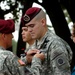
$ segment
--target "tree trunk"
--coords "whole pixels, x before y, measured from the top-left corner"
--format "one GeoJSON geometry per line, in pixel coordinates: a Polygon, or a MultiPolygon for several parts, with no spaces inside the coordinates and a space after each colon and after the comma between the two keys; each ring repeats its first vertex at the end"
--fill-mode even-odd
{"type": "MultiPolygon", "coordinates": [[[[17,46],[17,56],[20,57],[20,54],[24,53],[24,51],[26,48],[26,42],[23,42],[22,39],[22,34],[21,36],[22,28],[22,22],[20,23],[19,36],[17,46]]],[[[23,11],[22,15],[24,15],[26,10],[31,7],[32,7],[33,1],[31,1],[27,0],[26,2],[25,0],[23,11]]]]}

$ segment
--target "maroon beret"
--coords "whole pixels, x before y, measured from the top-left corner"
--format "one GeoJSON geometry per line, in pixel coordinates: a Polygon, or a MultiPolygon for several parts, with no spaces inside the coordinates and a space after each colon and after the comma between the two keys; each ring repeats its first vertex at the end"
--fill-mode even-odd
{"type": "Polygon", "coordinates": [[[0,33],[5,33],[6,34],[11,33],[15,31],[15,28],[14,21],[10,19],[6,20],[0,19],[0,33]]]}
{"type": "Polygon", "coordinates": [[[27,10],[22,18],[22,21],[23,25],[24,25],[32,20],[41,10],[41,8],[36,7],[32,7],[27,10]],[[23,22],[24,22],[24,23],[23,24],[23,22]]]}

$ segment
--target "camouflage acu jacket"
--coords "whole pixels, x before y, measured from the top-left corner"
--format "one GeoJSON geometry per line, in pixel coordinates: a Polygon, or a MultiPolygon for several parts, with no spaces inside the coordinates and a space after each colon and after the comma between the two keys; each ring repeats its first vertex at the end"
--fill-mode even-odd
{"type": "MultiPolygon", "coordinates": [[[[38,43],[38,39],[33,46],[35,46],[32,48],[37,48],[38,49],[45,54],[45,62],[44,60],[41,64],[41,60],[36,58],[33,58],[32,63],[32,65],[27,65],[27,67],[30,71],[31,70],[32,73],[34,73],[34,75],[71,75],[70,66],[70,65],[72,58],[72,51],[70,47],[67,43],[68,42],[66,42],[62,39],[50,31],[48,29],[48,31],[40,41],[38,43]]],[[[26,75],[28,75],[27,73],[26,75]]]]}
{"type": "Polygon", "coordinates": [[[8,51],[1,47],[0,48],[0,75],[25,75],[23,66],[20,66],[22,65],[18,62],[19,58],[12,53],[13,52],[8,51]]]}

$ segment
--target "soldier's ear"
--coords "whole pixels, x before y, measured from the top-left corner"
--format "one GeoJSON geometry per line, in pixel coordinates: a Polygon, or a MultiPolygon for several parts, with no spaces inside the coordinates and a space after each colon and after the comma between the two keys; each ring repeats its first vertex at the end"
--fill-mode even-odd
{"type": "Polygon", "coordinates": [[[3,37],[5,38],[6,36],[7,35],[3,33],[3,37]]]}
{"type": "Polygon", "coordinates": [[[2,34],[1,36],[4,41],[6,39],[6,35],[8,35],[3,33],[2,34]]]}
{"type": "Polygon", "coordinates": [[[41,20],[42,25],[45,26],[46,24],[46,20],[47,19],[43,18],[41,20]]]}
{"type": "Polygon", "coordinates": [[[0,33],[0,37],[4,38],[5,37],[4,33],[0,33]]]}

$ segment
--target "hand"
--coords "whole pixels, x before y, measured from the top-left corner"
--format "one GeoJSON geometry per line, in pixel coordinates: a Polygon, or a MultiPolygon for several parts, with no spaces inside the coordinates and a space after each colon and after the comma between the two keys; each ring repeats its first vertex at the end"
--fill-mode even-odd
{"type": "Polygon", "coordinates": [[[45,55],[43,53],[39,53],[39,52],[35,54],[34,57],[40,58],[42,61],[45,59],[45,55]]]}
{"type": "Polygon", "coordinates": [[[40,51],[36,49],[32,49],[34,50],[29,50],[27,53],[26,58],[28,63],[31,63],[32,59],[33,56],[38,52],[40,51]]]}

